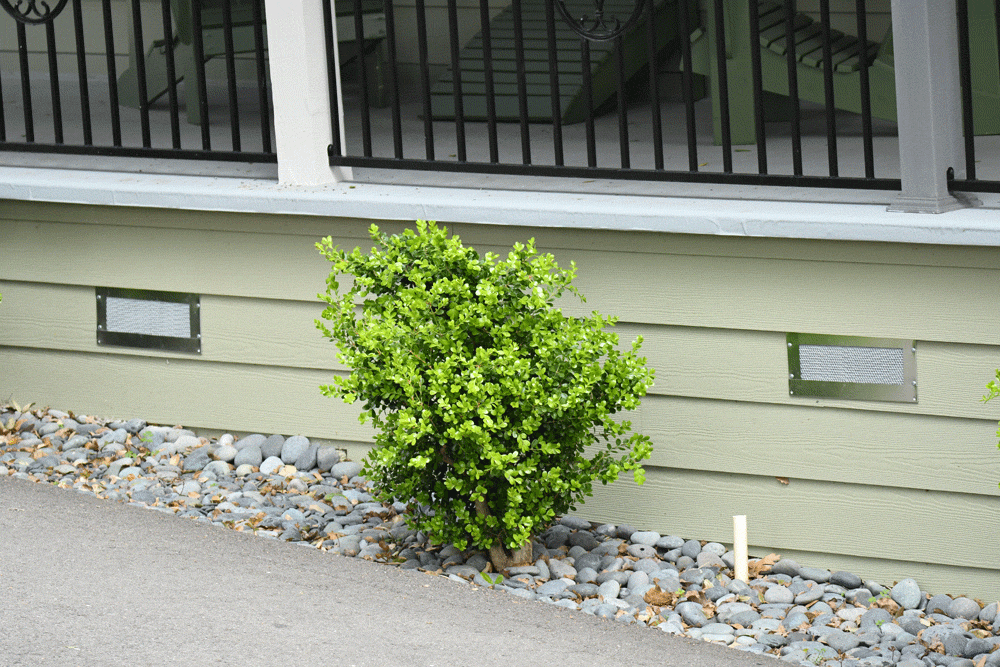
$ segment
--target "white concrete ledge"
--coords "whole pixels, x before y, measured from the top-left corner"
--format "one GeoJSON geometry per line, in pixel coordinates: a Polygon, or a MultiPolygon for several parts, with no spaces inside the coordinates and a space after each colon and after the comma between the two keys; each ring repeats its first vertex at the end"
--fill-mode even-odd
{"type": "MultiPolygon", "coordinates": [[[[0,199],[179,209],[345,217],[393,220],[431,219],[447,222],[737,236],[933,244],[1000,246],[1000,212],[997,198],[983,197],[985,205],[935,215],[888,212],[885,201],[852,203],[650,195],[636,194],[636,184],[626,193],[607,191],[595,193],[485,189],[459,187],[344,182],[313,187],[283,186],[270,179],[157,174],[0,166],[0,199]]],[[[890,200],[893,193],[885,193],[882,199],[890,200]]]]}

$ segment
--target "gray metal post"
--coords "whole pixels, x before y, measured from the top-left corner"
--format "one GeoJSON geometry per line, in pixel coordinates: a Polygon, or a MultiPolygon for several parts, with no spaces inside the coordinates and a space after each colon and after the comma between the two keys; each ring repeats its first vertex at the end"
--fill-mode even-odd
{"type": "Polygon", "coordinates": [[[900,162],[902,192],[888,210],[925,213],[940,213],[968,206],[948,192],[947,171],[952,168],[957,179],[965,176],[958,55],[956,0],[891,0],[900,162]]]}

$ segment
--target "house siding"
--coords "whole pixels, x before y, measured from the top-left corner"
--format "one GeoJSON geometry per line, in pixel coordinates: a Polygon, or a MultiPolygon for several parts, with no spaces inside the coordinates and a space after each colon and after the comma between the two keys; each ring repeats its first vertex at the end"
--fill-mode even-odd
{"type": "MultiPolygon", "coordinates": [[[[994,248],[519,227],[451,222],[448,227],[480,251],[506,252],[512,243],[535,236],[539,248],[579,267],[577,283],[588,303],[562,303],[567,314],[617,314],[623,345],[640,333],[657,382],[632,420],[655,444],[644,487],[626,479],[602,488],[577,513],[591,520],[616,522],[689,537],[731,542],[731,515],[747,514],[752,554],[776,551],[806,564],[852,570],[885,583],[913,575],[925,590],[1000,598],[998,487],[1000,468],[994,437],[1000,406],[978,402],[999,357],[994,306],[1000,283],[994,248]],[[919,401],[911,404],[799,398],[788,393],[786,332],[915,339],[919,401]]],[[[327,234],[343,247],[367,246],[370,220],[2,200],[0,207],[0,294],[0,398],[107,416],[138,417],[205,431],[297,433],[337,443],[357,459],[369,449],[373,432],[357,422],[358,408],[321,395],[317,387],[345,370],[314,325],[329,266],[313,245],[327,234]],[[96,345],[95,286],[191,292],[201,295],[202,355],[166,353],[96,345]]],[[[403,228],[402,222],[374,221],[390,233],[403,228]]]]}

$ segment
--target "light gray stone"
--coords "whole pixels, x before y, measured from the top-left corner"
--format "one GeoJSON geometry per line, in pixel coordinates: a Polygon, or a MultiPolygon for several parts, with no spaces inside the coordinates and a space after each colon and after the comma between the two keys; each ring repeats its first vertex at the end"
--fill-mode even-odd
{"type": "Polygon", "coordinates": [[[292,436],[285,441],[282,446],[280,457],[284,463],[294,465],[297,459],[307,451],[310,445],[309,440],[303,436],[292,436]]]}
{"type": "Polygon", "coordinates": [[[764,594],[764,601],[773,604],[790,604],[794,601],[794,596],[788,588],[780,585],[776,585],[767,589],[764,594]]]}
{"type": "Polygon", "coordinates": [[[266,459],[272,457],[276,457],[280,458],[285,439],[282,435],[274,434],[267,437],[260,445],[263,457],[266,459]]]}
{"type": "Polygon", "coordinates": [[[911,578],[900,580],[891,590],[890,595],[892,599],[904,609],[915,609],[920,605],[921,599],[921,591],[916,581],[911,578]]]}
{"type": "Polygon", "coordinates": [[[335,446],[331,445],[322,445],[317,449],[316,460],[316,467],[322,472],[326,472],[330,471],[332,467],[340,461],[340,456],[335,446]]]}
{"type": "Polygon", "coordinates": [[[310,444],[308,448],[295,460],[294,465],[299,470],[308,471],[317,467],[317,455],[319,446],[315,444],[310,444]]]}
{"type": "Polygon", "coordinates": [[[631,534],[629,539],[631,543],[645,545],[655,547],[661,536],[659,533],[651,531],[637,531],[631,534]]]}
{"type": "Polygon", "coordinates": [[[620,584],[613,579],[604,582],[599,585],[599,595],[606,600],[608,599],[617,598],[620,592],[621,588],[620,584]]]}
{"type": "Polygon", "coordinates": [[[210,458],[218,461],[231,462],[234,460],[238,452],[236,448],[230,445],[220,445],[213,450],[210,455],[210,458]]]}
{"type": "Polygon", "coordinates": [[[267,475],[273,474],[284,465],[283,461],[278,457],[272,456],[263,460],[259,467],[262,474],[267,475]]]}
{"type": "Polygon", "coordinates": [[[949,608],[947,614],[953,618],[962,618],[971,620],[977,618],[982,610],[979,604],[974,600],[967,597],[960,597],[953,600],[949,608]]]}
{"type": "Polygon", "coordinates": [[[701,605],[695,602],[689,601],[680,603],[676,606],[676,610],[681,616],[684,621],[687,625],[700,628],[706,624],[708,620],[701,605]]]}
{"type": "Polygon", "coordinates": [[[338,479],[345,477],[350,479],[360,474],[362,468],[362,464],[354,461],[343,461],[333,465],[330,471],[332,476],[338,479]]]}
{"type": "Polygon", "coordinates": [[[263,459],[262,453],[259,445],[251,444],[238,450],[232,462],[235,466],[239,467],[245,465],[257,467],[261,466],[263,459]]]}

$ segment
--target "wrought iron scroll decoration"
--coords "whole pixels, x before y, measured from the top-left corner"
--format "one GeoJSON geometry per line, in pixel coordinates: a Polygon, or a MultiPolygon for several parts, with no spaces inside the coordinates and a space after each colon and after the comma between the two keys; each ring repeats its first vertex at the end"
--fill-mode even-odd
{"type": "Polygon", "coordinates": [[[68,0],[58,0],[54,7],[46,0],[0,0],[0,6],[12,17],[19,22],[24,24],[37,25],[48,23],[58,16],[67,4],[68,0]]]}
{"type": "Polygon", "coordinates": [[[636,5],[631,15],[623,22],[617,17],[605,15],[604,8],[605,0],[594,0],[595,6],[593,15],[584,15],[579,18],[574,18],[566,7],[565,0],[552,0],[563,20],[580,36],[590,41],[598,42],[611,41],[628,31],[640,20],[645,4],[648,0],[637,0],[636,5]]]}

